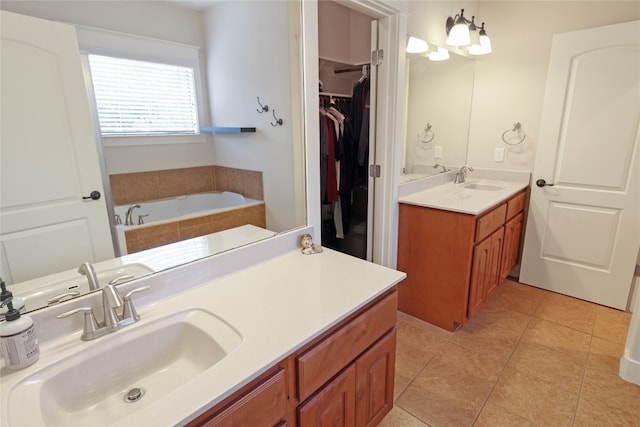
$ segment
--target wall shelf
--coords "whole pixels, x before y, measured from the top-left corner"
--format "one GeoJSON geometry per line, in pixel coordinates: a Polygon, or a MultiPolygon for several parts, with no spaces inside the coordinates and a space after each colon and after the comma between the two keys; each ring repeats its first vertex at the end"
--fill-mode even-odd
{"type": "Polygon", "coordinates": [[[200,130],[201,133],[249,133],[256,132],[256,127],[201,127],[200,130]]]}

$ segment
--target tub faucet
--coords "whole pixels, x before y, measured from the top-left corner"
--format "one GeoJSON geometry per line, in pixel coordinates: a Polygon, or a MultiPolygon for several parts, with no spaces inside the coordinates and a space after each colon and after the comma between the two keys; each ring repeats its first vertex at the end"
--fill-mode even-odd
{"type": "Polygon", "coordinates": [[[454,183],[465,183],[466,181],[466,172],[475,170],[470,166],[466,165],[463,165],[457,172],[454,179],[454,183]]]}
{"type": "Polygon", "coordinates": [[[448,172],[448,170],[444,164],[440,163],[436,163],[433,167],[435,169],[439,167],[442,167],[442,173],[447,172],[448,172]]]}
{"type": "Polygon", "coordinates": [[[85,276],[86,276],[88,281],[90,290],[96,290],[100,289],[100,286],[94,268],[90,262],[85,262],[80,265],[77,272],[85,276]]]}
{"type": "Polygon", "coordinates": [[[136,208],[140,208],[142,206],[138,204],[137,204],[130,207],[129,208],[126,213],[126,218],[125,225],[130,226],[130,225],[134,225],[133,218],[132,219],[134,209],[136,208]]]}

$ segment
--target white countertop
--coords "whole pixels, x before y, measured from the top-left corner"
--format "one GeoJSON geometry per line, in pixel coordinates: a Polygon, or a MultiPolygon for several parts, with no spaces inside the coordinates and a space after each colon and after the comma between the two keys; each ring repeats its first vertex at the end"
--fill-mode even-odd
{"type": "Polygon", "coordinates": [[[399,203],[446,210],[474,215],[478,215],[505,201],[520,191],[528,187],[530,172],[512,172],[500,173],[500,171],[480,170],[470,173],[465,183],[455,184],[451,181],[443,182],[440,176],[436,185],[428,186],[424,189],[410,193],[399,198],[399,203]],[[471,184],[493,187],[491,190],[473,189],[467,186],[471,184]]]}
{"type": "MultiPolygon", "coordinates": [[[[401,281],[406,274],[326,249],[320,254],[302,255],[297,248],[284,254],[209,282],[173,296],[138,307],[141,321],[130,328],[160,319],[169,312],[197,308],[210,312],[227,322],[242,335],[242,342],[229,355],[175,392],[145,406],[129,405],[122,408],[132,413],[113,425],[141,426],[180,425],[201,414],[262,373],[275,363],[321,334],[401,281]]],[[[93,341],[81,342],[78,331],[41,343],[41,359],[31,367],[15,372],[2,371],[2,425],[12,425],[7,416],[7,393],[21,380],[56,360],[66,357],[76,351],[78,343],[87,349],[105,339],[127,333],[127,328],[93,341]]],[[[38,425],[42,422],[32,409],[26,409],[32,418],[29,424],[38,425]]],[[[194,265],[181,268],[199,268],[194,265]]]]}

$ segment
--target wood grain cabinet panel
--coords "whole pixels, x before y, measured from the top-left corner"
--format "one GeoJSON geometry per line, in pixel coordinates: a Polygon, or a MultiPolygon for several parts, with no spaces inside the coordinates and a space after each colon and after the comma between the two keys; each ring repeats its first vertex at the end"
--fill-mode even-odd
{"type": "Polygon", "coordinates": [[[397,299],[397,292],[394,292],[368,310],[357,317],[351,322],[297,358],[299,400],[304,400],[371,345],[388,330],[394,327],[396,321],[397,299]]]}
{"type": "Polygon", "coordinates": [[[393,407],[394,376],[395,370],[396,328],[394,329],[383,338],[356,361],[356,427],[375,427],[393,407]]]}
{"type": "Polygon", "coordinates": [[[352,365],[324,387],[321,391],[300,407],[299,412],[299,427],[322,427],[326,426],[337,427],[355,427],[356,376],[356,370],[354,365],[352,365]]]}
{"type": "Polygon", "coordinates": [[[399,309],[405,312],[449,331],[453,331],[475,314],[485,301],[494,291],[517,263],[520,239],[522,231],[523,212],[527,191],[523,191],[479,216],[400,203],[398,250],[398,269],[407,273],[407,278],[399,285],[399,309]]]}
{"type": "Polygon", "coordinates": [[[281,424],[286,414],[287,396],[285,374],[284,370],[279,370],[278,372],[255,387],[249,392],[223,411],[207,420],[202,421],[197,424],[206,427],[232,427],[251,426],[258,427],[262,426],[266,427],[270,427],[281,424]]]}

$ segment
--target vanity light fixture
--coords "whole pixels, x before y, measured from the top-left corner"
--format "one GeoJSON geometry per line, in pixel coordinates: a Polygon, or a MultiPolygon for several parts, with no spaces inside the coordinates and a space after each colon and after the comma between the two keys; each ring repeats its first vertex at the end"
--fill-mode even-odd
{"type": "Polygon", "coordinates": [[[428,55],[428,59],[431,61],[444,61],[449,59],[449,52],[448,50],[438,46],[437,51],[432,52],[428,55]]]}
{"type": "Polygon", "coordinates": [[[446,32],[447,36],[446,43],[449,45],[459,47],[468,46],[470,55],[482,55],[492,52],[490,40],[485,31],[483,22],[479,32],[475,22],[475,16],[472,16],[471,21],[464,17],[464,9],[461,9],[461,12],[453,17],[448,17],[446,23],[446,32]]]}
{"type": "Polygon", "coordinates": [[[477,44],[472,43],[469,49],[469,53],[472,55],[482,55],[487,54],[492,52],[491,42],[485,31],[484,26],[484,21],[481,28],[479,32],[479,39],[477,44]]]}
{"type": "Polygon", "coordinates": [[[412,54],[417,54],[427,52],[429,49],[428,43],[424,40],[411,36],[410,35],[406,48],[406,52],[412,54]]]}

